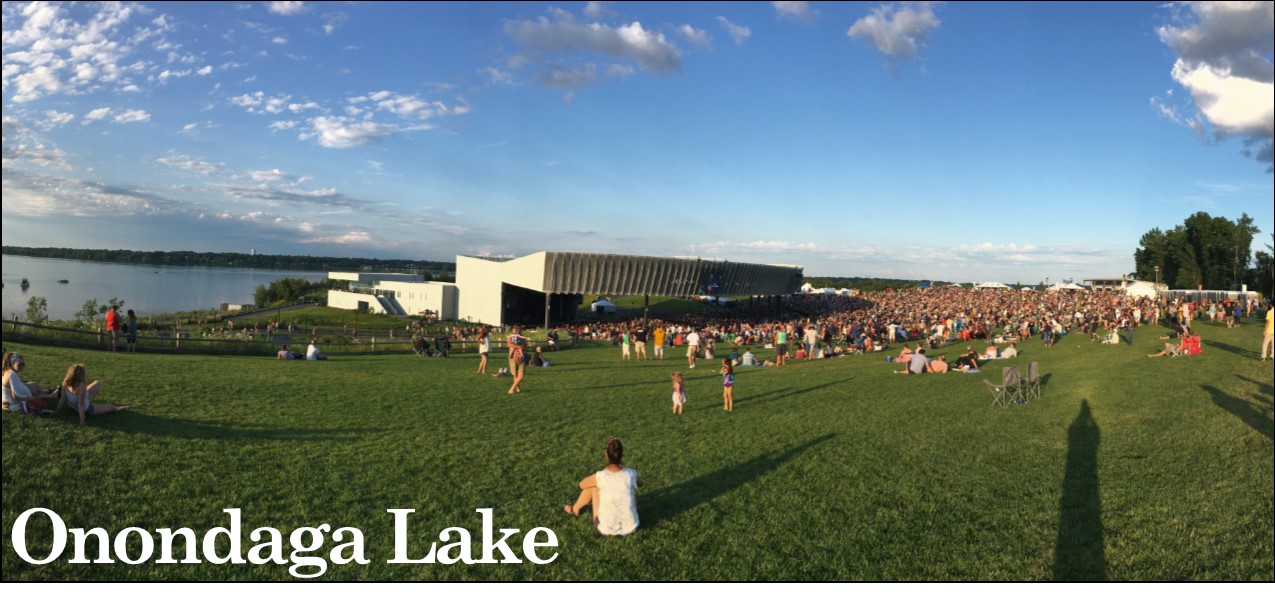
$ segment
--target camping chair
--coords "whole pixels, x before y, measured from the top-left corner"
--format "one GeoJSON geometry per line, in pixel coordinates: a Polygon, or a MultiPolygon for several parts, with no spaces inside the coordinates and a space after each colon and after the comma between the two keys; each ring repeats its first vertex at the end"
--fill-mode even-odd
{"type": "Polygon", "coordinates": [[[1027,368],[1027,373],[1026,377],[1021,384],[1021,392],[1024,400],[1039,399],[1041,394],[1039,364],[1038,362],[1029,362],[1027,368]]]}
{"type": "Polygon", "coordinates": [[[435,337],[435,341],[434,345],[436,352],[435,356],[439,358],[448,358],[450,346],[449,337],[441,335],[435,337]]]}
{"type": "Polygon", "coordinates": [[[428,344],[424,338],[418,338],[413,338],[412,345],[414,354],[419,357],[424,357],[428,356],[429,350],[428,344]]]}
{"type": "Polygon", "coordinates": [[[986,379],[983,380],[992,394],[993,395],[992,406],[1000,406],[1006,409],[1012,400],[1019,396],[1020,392],[1020,378],[1018,367],[1005,367],[1002,369],[1003,375],[1003,380],[1002,384],[994,384],[986,379]]]}

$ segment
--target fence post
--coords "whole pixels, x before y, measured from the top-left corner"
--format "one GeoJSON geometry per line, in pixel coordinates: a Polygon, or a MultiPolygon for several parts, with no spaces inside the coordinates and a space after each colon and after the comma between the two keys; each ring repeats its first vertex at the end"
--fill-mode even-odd
{"type": "Polygon", "coordinates": [[[100,326],[95,329],[97,330],[96,331],[97,342],[100,346],[103,342],[102,337],[102,330],[100,326]]]}
{"type": "Polygon", "coordinates": [[[175,347],[175,352],[180,352],[180,347],[181,331],[174,331],[175,347]]]}
{"type": "Polygon", "coordinates": [[[371,340],[371,353],[374,354],[376,353],[376,337],[372,337],[371,340]]]}

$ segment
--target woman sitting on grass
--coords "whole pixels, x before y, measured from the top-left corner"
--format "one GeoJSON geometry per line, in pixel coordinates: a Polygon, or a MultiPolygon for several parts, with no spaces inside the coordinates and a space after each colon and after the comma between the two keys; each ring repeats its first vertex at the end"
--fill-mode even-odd
{"type": "Polygon", "coordinates": [[[69,368],[62,384],[62,395],[59,403],[58,410],[69,403],[69,408],[78,413],[80,424],[84,424],[87,416],[127,411],[133,408],[129,405],[118,406],[107,404],[94,404],[93,400],[101,390],[101,383],[97,379],[90,383],[86,382],[85,366],[81,364],[73,364],[69,368]]]}
{"type": "Polygon", "coordinates": [[[600,534],[609,536],[630,534],[638,528],[639,520],[636,508],[636,489],[645,484],[634,470],[623,465],[623,446],[619,438],[612,438],[607,443],[605,453],[608,463],[605,468],[583,479],[579,485],[581,492],[574,505],[565,505],[562,509],[568,514],[577,517],[586,506],[593,505],[593,521],[594,527],[600,534]]]}
{"type": "Polygon", "coordinates": [[[42,393],[36,381],[24,382],[21,378],[21,373],[25,368],[25,361],[21,354],[15,353],[5,353],[2,360],[3,370],[3,409],[7,411],[31,414],[39,413],[44,409],[46,400],[55,397],[53,393],[42,393]]]}

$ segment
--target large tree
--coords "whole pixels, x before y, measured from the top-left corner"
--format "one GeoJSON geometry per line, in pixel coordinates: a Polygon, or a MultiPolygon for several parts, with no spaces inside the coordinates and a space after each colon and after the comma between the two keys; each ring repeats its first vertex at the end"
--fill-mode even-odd
{"type": "Polygon", "coordinates": [[[1213,217],[1203,211],[1190,216],[1180,225],[1169,231],[1153,229],[1142,236],[1139,247],[1135,252],[1135,273],[1141,279],[1154,280],[1158,266],[1160,281],[1180,289],[1193,289],[1197,287],[1222,290],[1237,289],[1249,274],[1252,240],[1258,230],[1253,224],[1252,218],[1245,214],[1234,221],[1221,217],[1213,217]]]}

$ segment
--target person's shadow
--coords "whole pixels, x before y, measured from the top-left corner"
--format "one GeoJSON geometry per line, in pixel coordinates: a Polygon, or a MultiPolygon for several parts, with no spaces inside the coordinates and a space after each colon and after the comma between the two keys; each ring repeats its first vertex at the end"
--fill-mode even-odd
{"type": "Polygon", "coordinates": [[[1060,581],[1106,581],[1105,551],[1097,468],[1097,452],[1101,434],[1086,401],[1082,401],[1080,412],[1068,429],[1068,452],[1065,468],[1062,494],[1059,506],[1060,517],[1054,553],[1053,579],[1060,581]]]}
{"type": "Polygon", "coordinates": [[[1209,385],[1202,386],[1204,390],[1209,393],[1214,404],[1232,414],[1253,429],[1269,439],[1275,439],[1275,423],[1272,418],[1272,385],[1241,376],[1239,378],[1255,385],[1258,389],[1247,399],[1229,394],[1216,387],[1209,385]]]}
{"type": "Polygon", "coordinates": [[[713,500],[777,468],[804,452],[835,437],[835,433],[828,433],[785,451],[763,454],[752,459],[681,483],[671,485],[640,496],[640,513],[643,527],[650,527],[665,519],[671,519],[690,509],[713,500]]]}

